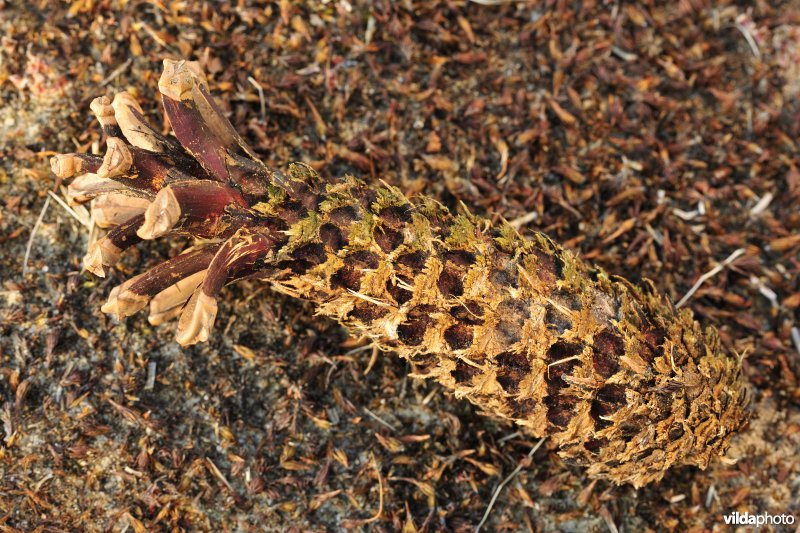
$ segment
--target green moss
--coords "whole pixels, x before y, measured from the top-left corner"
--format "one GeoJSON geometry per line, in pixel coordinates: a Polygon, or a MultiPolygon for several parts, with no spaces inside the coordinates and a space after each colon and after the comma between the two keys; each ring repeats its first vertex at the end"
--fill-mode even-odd
{"type": "Polygon", "coordinates": [[[446,217],[450,216],[449,210],[444,206],[433,198],[421,196],[414,196],[412,202],[415,206],[418,213],[430,218],[439,217],[446,217]]]}
{"type": "Polygon", "coordinates": [[[450,229],[450,233],[445,241],[448,245],[458,248],[468,248],[471,243],[475,240],[476,234],[476,228],[473,222],[466,216],[462,215],[458,215],[454,219],[450,229]]]}
{"type": "Polygon", "coordinates": [[[431,247],[431,243],[433,238],[433,234],[429,219],[422,214],[414,212],[411,216],[411,229],[412,239],[409,244],[414,248],[420,250],[429,250],[431,247]]]}
{"type": "Polygon", "coordinates": [[[311,240],[316,238],[319,226],[321,225],[321,217],[317,212],[310,211],[307,216],[291,226],[287,232],[290,238],[287,247],[294,248],[311,240]]]}
{"type": "Polygon", "coordinates": [[[352,191],[364,183],[352,176],[349,175],[335,183],[329,183],[326,188],[325,200],[320,203],[319,211],[322,213],[327,213],[334,209],[347,205],[351,205],[357,202],[352,191]]]}
{"type": "Polygon", "coordinates": [[[397,206],[401,206],[408,203],[408,199],[404,196],[400,190],[394,187],[389,186],[376,189],[377,197],[371,207],[373,212],[377,212],[386,207],[397,206]]]}
{"type": "Polygon", "coordinates": [[[265,202],[260,202],[252,206],[252,209],[262,214],[269,216],[274,216],[277,212],[278,207],[286,200],[286,192],[282,189],[273,185],[268,185],[268,200],[265,202]]]}
{"type": "Polygon", "coordinates": [[[500,235],[494,239],[500,249],[505,252],[512,253],[518,249],[525,242],[516,229],[506,223],[502,223],[498,229],[500,235]]]}
{"type": "Polygon", "coordinates": [[[317,171],[305,163],[297,162],[289,164],[288,173],[291,178],[302,183],[317,183],[321,181],[321,178],[317,171]]]}
{"type": "Polygon", "coordinates": [[[368,248],[374,242],[373,232],[376,222],[375,216],[370,213],[366,213],[366,215],[360,220],[352,225],[351,227],[349,239],[349,246],[353,248],[368,248]]]}
{"type": "Polygon", "coordinates": [[[576,260],[573,254],[563,249],[559,255],[564,264],[563,271],[563,280],[561,284],[562,287],[580,293],[583,286],[589,282],[585,275],[585,273],[581,271],[581,265],[576,260]]]}

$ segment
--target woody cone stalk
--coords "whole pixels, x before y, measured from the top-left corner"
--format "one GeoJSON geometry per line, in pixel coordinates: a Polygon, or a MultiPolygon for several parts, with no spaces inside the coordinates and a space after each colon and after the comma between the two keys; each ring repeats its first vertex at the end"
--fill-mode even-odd
{"type": "Polygon", "coordinates": [[[564,459],[585,466],[589,475],[640,486],[660,479],[673,464],[704,467],[727,448],[731,435],[747,421],[747,394],[738,357],[723,352],[715,329],[701,327],[687,310],[678,311],[648,284],[641,288],[586,264],[539,232],[528,241],[506,224],[495,225],[467,213],[455,215],[430,198],[407,198],[395,187],[371,185],[353,177],[327,180],[305,164],[292,164],[283,172],[266,167],[235,131],[213,99],[197,62],[165,60],[159,88],[175,138],[163,136],[147,122],[137,102],[127,93],[95,100],[91,107],[103,127],[107,149],[104,158],[79,153],[53,157],[52,170],[59,178],[74,178],[69,186],[70,201],[78,203],[101,197],[97,214],[112,230],[92,246],[84,259],[86,270],[103,277],[124,250],[141,241],[179,234],[200,238],[197,245],[114,288],[102,310],[122,318],[149,306],[151,324],[159,324],[179,316],[176,339],[183,346],[208,340],[217,314],[217,299],[223,286],[244,278],[263,278],[279,291],[315,302],[318,314],[334,318],[356,334],[369,336],[377,345],[412,362],[417,374],[430,377],[491,415],[514,421],[534,437],[549,436],[564,459]]]}

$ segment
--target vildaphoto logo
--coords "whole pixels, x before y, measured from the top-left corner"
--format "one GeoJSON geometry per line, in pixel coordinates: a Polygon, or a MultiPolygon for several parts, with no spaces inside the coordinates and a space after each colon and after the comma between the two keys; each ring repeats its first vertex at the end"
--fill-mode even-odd
{"type": "Polygon", "coordinates": [[[772,515],[768,513],[752,514],[748,512],[741,513],[734,512],[723,516],[726,525],[750,525],[758,527],[766,525],[791,525],[795,524],[795,517],[790,514],[786,514],[772,515]]]}

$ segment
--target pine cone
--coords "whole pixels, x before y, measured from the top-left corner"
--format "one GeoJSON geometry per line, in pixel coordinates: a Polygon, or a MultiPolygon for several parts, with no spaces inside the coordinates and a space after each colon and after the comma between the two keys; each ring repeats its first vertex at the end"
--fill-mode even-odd
{"type": "Polygon", "coordinates": [[[113,289],[103,310],[123,317],[150,305],[150,322],[157,325],[180,314],[177,339],[182,346],[207,340],[213,326],[220,289],[227,283],[254,276],[268,281],[278,290],[316,303],[318,313],[334,318],[358,335],[370,336],[378,346],[413,362],[417,374],[431,377],[491,415],[514,421],[534,437],[549,436],[565,459],[586,466],[589,475],[638,486],[660,479],[672,465],[706,465],[725,450],[732,434],[747,421],[747,394],[739,359],[723,352],[714,328],[702,329],[688,310],[678,311],[648,284],[643,289],[586,264],[539,232],[527,241],[506,223],[497,226],[467,213],[455,215],[430,198],[408,198],[389,185],[373,186],[353,177],[327,180],[304,164],[291,164],[285,173],[266,167],[234,130],[212,98],[197,63],[165,60],[159,89],[177,140],[166,138],[146,122],[135,100],[124,92],[92,103],[107,140],[105,158],[76,154],[55,156],[51,168],[59,178],[74,178],[69,187],[70,199],[78,204],[96,197],[95,217],[112,230],[92,246],[84,260],[87,269],[102,277],[125,249],[145,239],[182,234],[203,239],[196,246],[113,289]]]}

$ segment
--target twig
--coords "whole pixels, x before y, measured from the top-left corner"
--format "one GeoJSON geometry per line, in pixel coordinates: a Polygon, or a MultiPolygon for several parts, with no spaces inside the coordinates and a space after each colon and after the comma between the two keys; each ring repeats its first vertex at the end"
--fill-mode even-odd
{"type": "Polygon", "coordinates": [[[54,477],[53,473],[49,472],[39,481],[36,484],[33,489],[34,494],[37,494],[45,483],[54,477]]]}
{"type": "Polygon", "coordinates": [[[498,440],[498,443],[503,443],[509,440],[511,440],[522,435],[522,432],[518,431],[513,433],[512,433],[503,437],[498,440]]]}
{"type": "Polygon", "coordinates": [[[124,72],[133,62],[133,58],[129,58],[128,60],[109,74],[105,79],[100,82],[100,86],[105,86],[115,79],[118,76],[124,72]]]}
{"type": "Polygon", "coordinates": [[[27,268],[30,254],[33,242],[36,234],[40,226],[44,216],[49,206],[50,197],[48,196],[46,199],[29,237],[26,247],[26,250],[24,255],[23,268],[22,272],[24,277],[27,273],[27,268]]]}
{"type": "Polygon", "coordinates": [[[248,80],[256,89],[259,95],[260,106],[262,123],[266,123],[266,106],[264,93],[263,88],[252,76],[248,76],[248,80]]]}
{"type": "Polygon", "coordinates": [[[348,351],[343,354],[344,357],[348,357],[367,350],[373,348],[374,344],[373,343],[369,343],[361,346],[356,347],[348,351]]]}
{"type": "Polygon", "coordinates": [[[708,489],[705,501],[705,506],[708,510],[713,502],[716,498],[717,502],[719,499],[717,495],[716,489],[714,484],[711,484],[708,489]]]}
{"type": "Polygon", "coordinates": [[[348,288],[348,292],[352,295],[378,306],[387,307],[390,305],[383,301],[376,299],[354,290],[348,288]]]}
{"type": "Polygon", "coordinates": [[[386,427],[392,430],[393,431],[397,431],[397,428],[385,421],[376,414],[370,410],[368,408],[364,407],[364,411],[371,417],[386,427]]]}
{"type": "Polygon", "coordinates": [[[382,516],[383,506],[383,484],[379,466],[377,460],[373,460],[376,474],[378,476],[379,488],[379,507],[377,513],[372,517],[363,521],[362,524],[365,525],[376,521],[382,516]]]}
{"type": "Polygon", "coordinates": [[[731,254],[721,263],[708,272],[702,275],[681,300],[676,304],[676,308],[681,308],[702,285],[703,283],[717,274],[743,254],[744,254],[745,250],[744,248],[739,248],[731,254]]]}
{"type": "Polygon", "coordinates": [[[146,390],[152,390],[154,387],[156,375],[157,365],[156,361],[150,361],[148,364],[148,369],[146,382],[144,388],[146,390]]]}
{"type": "Polygon", "coordinates": [[[231,493],[235,494],[233,487],[216,465],[209,457],[206,457],[205,460],[207,467],[211,472],[231,493]]]}
{"type": "Polygon", "coordinates": [[[548,364],[547,368],[547,372],[548,380],[550,376],[549,371],[551,366],[554,366],[572,360],[576,360],[580,359],[580,356],[575,355],[577,356],[572,356],[564,358],[558,360],[548,364]]]}
{"type": "Polygon", "coordinates": [[[735,24],[736,29],[743,35],[751,50],[753,54],[757,59],[761,59],[761,54],[758,45],[749,30],[742,25],[738,21],[735,24]]]}
{"type": "MultiPolygon", "coordinates": [[[[496,488],[482,519],[475,529],[475,533],[479,533],[482,527],[486,522],[495,503],[500,493],[507,483],[508,483],[523,469],[523,462],[520,462],[517,466],[496,488]]],[[[527,458],[531,458],[543,443],[546,437],[542,437],[532,448],[527,455],[527,458]]]]}
{"type": "Polygon", "coordinates": [[[92,229],[93,224],[81,217],[78,213],[59,197],[51,191],[48,191],[48,195],[52,198],[64,209],[77,221],[86,228],[90,230],[92,229]]]}
{"type": "Polygon", "coordinates": [[[756,217],[763,213],[768,207],[774,198],[773,193],[767,192],[759,200],[750,210],[750,217],[756,217]]]}
{"type": "Polygon", "coordinates": [[[600,515],[606,523],[610,533],[618,533],[619,531],[607,506],[604,505],[600,508],[599,513],[600,515]]]}
{"type": "Polygon", "coordinates": [[[538,217],[538,212],[532,211],[510,221],[509,220],[509,225],[514,228],[518,230],[523,226],[537,219],[538,217]]]}
{"type": "Polygon", "coordinates": [[[636,60],[639,58],[636,54],[628,52],[616,46],[612,46],[611,50],[614,55],[627,62],[631,62],[636,60]]]}
{"type": "Polygon", "coordinates": [[[760,279],[753,275],[751,275],[750,279],[750,283],[756,286],[761,294],[770,301],[772,308],[779,309],[780,305],[777,294],[770,288],[763,283],[760,279]]]}
{"type": "Polygon", "coordinates": [[[379,352],[378,346],[374,343],[372,346],[372,351],[370,359],[366,368],[363,373],[364,376],[367,376],[377,360],[379,352]]]}

